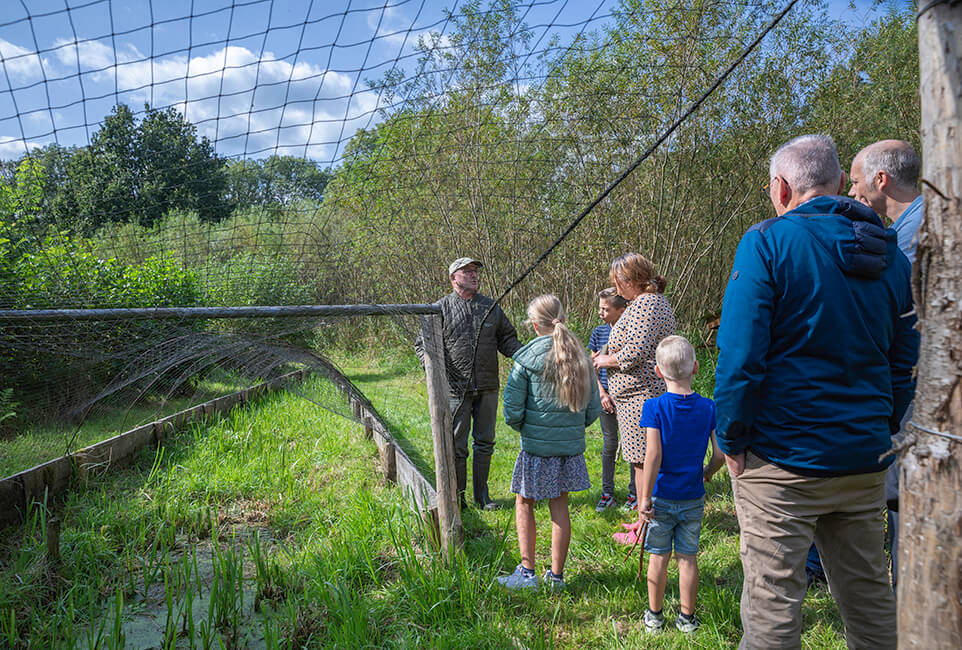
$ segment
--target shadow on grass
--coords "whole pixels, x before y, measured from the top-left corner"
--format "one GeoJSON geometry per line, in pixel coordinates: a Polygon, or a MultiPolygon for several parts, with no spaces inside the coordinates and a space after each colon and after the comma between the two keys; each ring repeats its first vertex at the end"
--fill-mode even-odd
{"type": "Polygon", "coordinates": [[[379,381],[398,378],[407,375],[411,373],[411,369],[407,367],[399,365],[393,365],[384,370],[363,372],[350,371],[349,376],[354,383],[362,383],[379,381]]]}

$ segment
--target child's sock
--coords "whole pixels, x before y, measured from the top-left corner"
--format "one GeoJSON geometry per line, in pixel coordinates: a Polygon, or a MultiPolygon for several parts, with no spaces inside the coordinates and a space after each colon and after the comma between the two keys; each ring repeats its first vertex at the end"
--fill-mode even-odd
{"type": "Polygon", "coordinates": [[[659,609],[657,612],[652,610],[651,611],[650,607],[648,611],[654,616],[661,616],[663,611],[663,609],[659,609]]]}
{"type": "Polygon", "coordinates": [[[559,580],[563,580],[563,572],[558,574],[556,574],[549,568],[547,571],[548,575],[553,578],[559,580]]]}
{"type": "Polygon", "coordinates": [[[535,575],[535,570],[533,569],[529,569],[525,567],[522,564],[521,569],[522,575],[526,578],[534,577],[535,575]]]}
{"type": "Polygon", "coordinates": [[[694,613],[690,614],[685,614],[681,611],[678,616],[687,622],[691,622],[694,617],[694,613]]]}

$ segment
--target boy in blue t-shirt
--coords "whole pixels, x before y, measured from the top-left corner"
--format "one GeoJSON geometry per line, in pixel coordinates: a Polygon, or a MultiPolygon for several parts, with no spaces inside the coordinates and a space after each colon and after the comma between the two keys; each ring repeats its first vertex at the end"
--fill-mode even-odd
{"type": "Polygon", "coordinates": [[[664,623],[662,609],[667,580],[667,569],[673,545],[679,568],[681,610],[676,621],[676,627],[684,632],[694,632],[700,624],[694,614],[698,583],[697,551],[704,505],[704,485],[725,462],[715,437],[715,409],[713,401],[694,392],[691,387],[692,378],[698,369],[694,348],[683,336],[668,336],[656,348],[656,373],[666,381],[667,393],[644,402],[640,424],[646,429],[646,450],[642,483],[639,487],[639,522],[648,521],[649,527],[644,549],[651,554],[648,572],[649,607],[644,616],[645,626],[652,631],[660,630],[664,623]],[[702,468],[709,441],[713,450],[708,465],[702,468]]]}
{"type": "MultiPolygon", "coordinates": [[[[603,437],[602,456],[602,494],[595,509],[598,513],[616,505],[614,494],[614,482],[615,466],[619,443],[619,431],[614,402],[608,393],[607,368],[601,368],[597,375],[602,407],[600,422],[603,437]]],[[[601,352],[606,349],[612,326],[616,323],[627,306],[627,301],[613,288],[607,288],[599,292],[599,316],[603,324],[594,328],[586,348],[593,352],[601,352]]],[[[633,470],[629,465],[629,476],[628,497],[622,509],[629,511],[637,508],[636,490],[633,470]]]]}

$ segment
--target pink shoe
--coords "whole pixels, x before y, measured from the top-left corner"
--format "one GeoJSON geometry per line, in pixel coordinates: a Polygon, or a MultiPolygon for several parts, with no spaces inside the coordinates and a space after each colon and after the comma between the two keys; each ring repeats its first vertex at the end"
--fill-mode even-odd
{"type": "Polygon", "coordinates": [[[632,532],[618,533],[614,533],[612,536],[616,543],[624,545],[633,546],[638,540],[638,535],[633,530],[632,532]]]}
{"type": "Polygon", "coordinates": [[[627,532],[614,533],[612,536],[615,542],[619,544],[633,546],[638,540],[638,535],[637,531],[640,525],[637,521],[630,523],[623,523],[622,526],[627,532]]]}

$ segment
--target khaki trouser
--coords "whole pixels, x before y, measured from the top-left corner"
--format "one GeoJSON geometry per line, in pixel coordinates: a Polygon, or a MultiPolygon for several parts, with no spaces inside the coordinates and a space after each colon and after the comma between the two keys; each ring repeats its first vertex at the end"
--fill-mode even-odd
{"type": "Polygon", "coordinates": [[[744,575],[741,609],[743,635],[740,648],[757,650],[801,648],[801,610],[806,591],[805,560],[813,539],[819,551],[831,592],[839,605],[849,648],[896,648],[896,617],[894,596],[889,582],[884,547],[884,472],[824,478],[797,475],[766,462],[747,451],[745,472],[733,481],[736,511],[741,531],[740,552],[744,575]]]}

